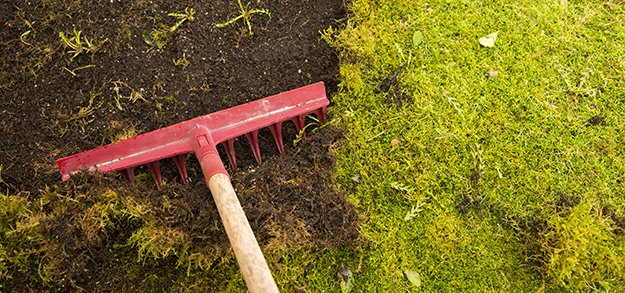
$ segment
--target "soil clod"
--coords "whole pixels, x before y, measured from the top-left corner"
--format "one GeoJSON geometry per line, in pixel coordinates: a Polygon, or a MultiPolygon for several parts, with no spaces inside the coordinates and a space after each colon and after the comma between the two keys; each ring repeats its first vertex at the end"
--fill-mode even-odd
{"type": "Polygon", "coordinates": [[[605,120],[605,117],[599,116],[592,116],[588,121],[589,124],[593,125],[597,125],[606,126],[607,124],[605,120]]]}

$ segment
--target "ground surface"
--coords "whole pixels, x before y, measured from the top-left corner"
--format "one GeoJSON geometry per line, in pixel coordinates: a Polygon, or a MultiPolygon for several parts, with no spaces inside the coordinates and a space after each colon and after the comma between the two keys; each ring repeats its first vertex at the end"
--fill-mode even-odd
{"type": "MultiPolygon", "coordinates": [[[[167,289],[174,285],[172,268],[177,262],[160,249],[164,247],[184,247],[184,252],[205,257],[190,263],[211,266],[214,260],[224,256],[231,261],[227,240],[208,191],[202,184],[199,168],[192,155],[186,156],[192,185],[181,185],[173,162],[163,162],[161,167],[166,183],[162,191],[153,189],[145,168],[138,169],[139,186],[130,187],[111,177],[81,177],[62,183],[54,160],[121,139],[323,80],[330,97],[337,88],[338,60],[335,53],[320,37],[320,32],[347,15],[343,1],[252,1],[250,8],[267,9],[272,17],[258,12],[251,17],[252,36],[242,20],[222,28],[215,27],[241,14],[235,1],[1,1],[0,6],[0,39],[1,47],[0,98],[0,160],[3,192],[35,200],[46,194],[40,228],[51,281],[45,286],[33,281],[39,269],[35,266],[8,271],[12,279],[4,279],[4,289],[22,291],[29,287],[56,290],[142,290],[167,289]],[[171,33],[160,50],[150,33],[165,26],[171,28],[179,20],[168,13],[183,13],[193,7],[195,14],[171,33]],[[77,55],[60,36],[60,32],[70,39],[80,33],[84,48],[77,55]],[[160,260],[144,259],[144,266],[137,269],[137,247],[140,253],[156,255],[160,260]],[[158,248],[144,244],[155,238],[172,240],[158,248]],[[171,233],[171,237],[148,238],[159,233],[171,233]],[[136,236],[134,246],[125,246],[132,234],[136,236]],[[60,252],[52,257],[50,249],[60,252]]],[[[284,129],[286,156],[279,156],[268,129],[260,131],[260,147],[265,162],[258,168],[244,138],[237,143],[237,160],[241,171],[231,176],[252,225],[265,249],[302,245],[326,247],[348,243],[357,238],[358,220],[351,206],[332,182],[331,170],[335,161],[333,151],[342,131],[327,127],[309,136],[309,140],[293,148],[291,141],[297,136],[291,124],[284,129]]],[[[207,288],[220,289],[222,280],[215,276],[199,283],[207,288]]]]}
{"type": "Polygon", "coordinates": [[[8,1],[3,4],[2,20],[3,66],[1,84],[4,92],[0,111],[3,123],[3,156],[0,162],[4,167],[4,180],[15,190],[35,192],[46,184],[51,185],[59,180],[53,160],[110,142],[113,137],[132,128],[141,133],[319,81],[326,81],[330,92],[335,89],[338,61],[333,51],[320,38],[319,32],[346,14],[341,1],[275,1],[254,3],[254,8],[265,8],[273,14],[271,18],[264,14],[255,14],[252,19],[253,36],[248,35],[242,21],[219,29],[214,24],[224,22],[238,15],[237,1],[213,1],[206,3],[195,1],[127,1],[19,2],[8,1]],[[172,26],[178,20],[167,13],[182,13],[187,7],[195,9],[195,21],[187,21],[176,30],[161,51],[147,44],[143,36],[163,25],[172,26]],[[72,37],[74,28],[86,38],[101,45],[96,53],[85,52],[70,60],[73,55],[60,38],[59,32],[72,37]],[[182,59],[187,59],[188,65],[176,65],[182,59]],[[91,65],[95,67],[74,70],[91,65]],[[74,71],[74,75],[64,68],[74,71]]]}
{"type": "MultiPolygon", "coordinates": [[[[364,273],[355,275],[355,289],[374,287],[376,292],[414,292],[417,285],[424,292],[624,292],[625,224],[625,163],[624,101],[625,7],[622,1],[582,1],[538,0],[503,1],[352,0],[348,25],[327,37],[342,55],[341,81],[334,108],[348,127],[348,138],[339,150],[337,176],[344,186],[353,186],[356,190],[351,196],[363,213],[362,235],[370,240],[371,253],[365,257],[364,273]],[[408,269],[421,275],[418,283],[401,275],[408,269]],[[496,41],[486,43],[490,34],[497,34],[496,41]]],[[[359,259],[345,263],[349,268],[360,267],[359,259]]]]}

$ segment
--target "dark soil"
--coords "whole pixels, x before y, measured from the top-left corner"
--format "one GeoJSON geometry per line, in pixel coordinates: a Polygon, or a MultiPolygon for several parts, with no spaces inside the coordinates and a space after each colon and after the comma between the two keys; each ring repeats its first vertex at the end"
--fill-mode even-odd
{"type": "Polygon", "coordinates": [[[602,209],[601,214],[605,216],[607,216],[614,222],[615,226],[614,233],[618,235],[621,235],[625,233],[625,216],[620,216],[618,215],[614,212],[612,210],[609,206],[604,206],[602,209]]]}
{"type": "Polygon", "coordinates": [[[375,78],[379,83],[376,93],[386,93],[386,99],[388,104],[397,108],[401,108],[405,105],[408,105],[412,103],[412,98],[404,92],[406,90],[397,82],[400,75],[403,70],[409,63],[407,62],[389,76],[375,78]]]}
{"type": "MultiPolygon", "coordinates": [[[[162,162],[161,170],[167,183],[162,190],[155,190],[148,182],[129,187],[117,176],[79,176],[63,183],[55,163],[57,159],[107,144],[119,137],[142,133],[323,80],[330,98],[337,88],[338,59],[335,53],[320,37],[320,32],[346,16],[345,2],[338,0],[271,0],[251,1],[250,8],[266,8],[272,16],[258,13],[251,18],[252,36],[242,20],[220,29],[214,24],[226,22],[240,14],[237,1],[140,0],[72,1],[2,1],[0,5],[0,70],[0,161],[3,190],[37,200],[49,188],[41,230],[47,248],[65,252],[54,255],[46,254],[53,272],[52,290],[127,290],[152,291],[150,287],[128,285],[122,277],[125,259],[136,262],[137,248],[123,245],[137,228],[154,223],[176,233],[187,251],[204,255],[205,263],[230,256],[229,245],[212,199],[193,155],[186,156],[192,184],[182,185],[173,162],[162,162]],[[195,9],[194,19],[186,21],[175,31],[161,50],[144,40],[153,30],[174,25],[178,20],[168,13],[183,13],[187,7],[195,9]],[[130,205],[146,206],[147,213],[134,217],[111,216],[105,227],[91,213],[105,203],[111,210],[130,205]],[[95,47],[76,56],[58,34],[74,37],[74,30],[80,31],[82,40],[90,40],[95,47]]],[[[279,156],[269,130],[261,129],[259,139],[264,164],[258,167],[244,139],[236,145],[238,172],[230,175],[253,229],[266,252],[274,248],[349,245],[358,237],[358,220],[353,208],[334,184],[331,172],[335,162],[333,150],[342,136],[342,131],[328,127],[309,135],[309,139],[295,147],[288,142],[296,137],[294,127],[284,124],[286,155],[279,156]]],[[[172,258],[145,261],[150,271],[171,271],[172,258]]],[[[38,286],[24,283],[16,271],[6,288],[21,291],[38,286]]],[[[160,280],[159,290],[167,290],[173,280],[160,280]]],[[[136,175],[149,174],[146,168],[139,168],[136,175]]],[[[220,286],[207,282],[208,287],[218,290],[220,286]]],[[[37,274],[36,268],[20,274],[37,274]]]]}
{"type": "Polygon", "coordinates": [[[342,1],[304,1],[265,1],[253,3],[252,8],[265,8],[273,14],[271,18],[263,14],[255,14],[251,21],[254,35],[250,36],[242,22],[222,28],[214,26],[238,15],[238,3],[232,1],[3,1],[1,14],[2,70],[0,85],[4,92],[0,109],[3,132],[0,162],[3,166],[3,179],[16,191],[36,191],[59,180],[54,161],[59,158],[109,143],[112,137],[132,127],[141,133],[323,80],[332,94],[337,85],[338,61],[334,51],[320,39],[320,32],[344,16],[346,12],[342,1]],[[195,8],[195,21],[187,21],[174,32],[171,40],[161,51],[145,42],[143,35],[163,25],[172,25],[177,21],[167,13],[182,12],[188,7],[195,8]],[[74,28],[82,32],[82,37],[99,41],[106,40],[97,53],[82,53],[71,61],[72,54],[59,36],[60,31],[72,36],[74,28]],[[175,65],[182,57],[189,61],[189,66],[175,65]],[[75,76],[64,68],[72,70],[89,65],[95,66],[74,71],[75,76]],[[119,93],[120,107],[114,101],[119,93]]]}
{"type": "Polygon", "coordinates": [[[597,125],[606,126],[607,124],[605,120],[605,117],[599,116],[594,116],[589,119],[588,118],[588,123],[592,125],[597,125]]]}

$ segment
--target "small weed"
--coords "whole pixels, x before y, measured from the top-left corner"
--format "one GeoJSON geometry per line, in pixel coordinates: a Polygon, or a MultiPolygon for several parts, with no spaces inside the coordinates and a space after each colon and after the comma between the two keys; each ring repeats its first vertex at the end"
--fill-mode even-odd
{"type": "Polygon", "coordinates": [[[184,71],[186,68],[186,67],[190,65],[190,63],[186,58],[186,53],[183,53],[183,57],[177,60],[174,60],[174,65],[177,66],[182,66],[184,71]]]}
{"type": "MultiPolygon", "coordinates": [[[[305,130],[310,126],[319,126],[320,124],[319,120],[317,118],[310,115],[307,117],[315,121],[305,126],[301,129],[297,135],[295,140],[293,142],[294,147],[296,147],[299,142],[303,139],[305,134],[305,130]]],[[[322,125],[321,127],[316,128],[312,131],[314,131],[323,127],[322,125]]]]}
{"type": "Polygon", "coordinates": [[[170,27],[165,25],[161,25],[160,29],[155,29],[149,34],[144,33],[143,35],[145,42],[149,45],[157,47],[160,51],[170,41],[172,37],[174,32],[187,20],[192,21],[196,18],[193,17],[194,13],[194,8],[186,8],[184,13],[171,13],[167,15],[178,18],[179,20],[177,23],[170,27]]]}
{"type": "Polygon", "coordinates": [[[118,90],[116,90],[116,95],[112,98],[114,98],[116,107],[120,110],[122,111],[124,110],[122,106],[121,107],[120,96],[118,90]]]}
{"type": "Polygon", "coordinates": [[[25,41],[25,37],[31,33],[31,30],[29,30],[20,35],[20,41],[25,44],[29,46],[31,46],[33,45],[25,41]]]}
{"type": "Polygon", "coordinates": [[[86,65],[88,66],[79,67],[72,70],[69,69],[65,67],[62,68],[72,74],[74,76],[78,75],[75,72],[75,71],[88,68],[93,67],[95,67],[95,65],[86,65]]]}
{"type": "MultiPolygon", "coordinates": [[[[86,107],[82,107],[80,108],[78,113],[75,114],[70,117],[69,121],[73,121],[82,119],[86,118],[94,113],[97,108],[101,107],[102,103],[99,103],[97,107],[93,107],[93,103],[94,99],[100,94],[93,94],[90,96],[89,105],[86,107]]],[[[86,121],[85,125],[93,121],[93,119],[92,120],[86,121]]]]}
{"type": "Polygon", "coordinates": [[[416,217],[417,214],[424,210],[420,209],[426,204],[423,202],[417,202],[416,205],[412,206],[411,210],[407,212],[404,218],[404,221],[409,221],[416,217]]]}
{"type": "Polygon", "coordinates": [[[70,53],[74,53],[70,60],[71,61],[83,52],[95,54],[108,39],[98,42],[96,36],[92,39],[85,38],[81,40],[81,35],[82,31],[78,31],[74,27],[74,36],[69,38],[62,32],[58,33],[63,41],[64,41],[65,45],[73,49],[67,52],[70,53]]]}
{"type": "Polygon", "coordinates": [[[254,13],[263,13],[271,17],[271,15],[269,11],[265,9],[255,9],[249,10],[249,1],[245,7],[244,8],[240,0],[238,0],[238,2],[240,9],[241,14],[238,16],[228,21],[228,22],[216,24],[217,27],[224,27],[233,23],[242,18],[244,19],[244,21],[247,25],[249,32],[250,35],[253,35],[252,29],[250,21],[251,18],[254,13]]]}
{"type": "Polygon", "coordinates": [[[149,104],[151,102],[144,98],[141,91],[137,91],[132,88],[125,83],[120,81],[116,81],[112,83],[114,84],[113,91],[116,93],[113,97],[115,101],[115,106],[120,110],[124,110],[121,104],[122,98],[128,99],[133,103],[138,102],[136,101],[141,100],[149,104]],[[120,92],[123,88],[128,88],[131,92],[129,96],[124,97],[120,92]]]}
{"type": "Polygon", "coordinates": [[[157,47],[161,51],[165,45],[171,40],[172,32],[169,27],[162,24],[160,29],[154,29],[149,35],[145,34],[143,35],[145,42],[149,45],[157,47]]]}
{"type": "Polygon", "coordinates": [[[173,32],[183,23],[188,20],[193,22],[194,18],[193,16],[194,14],[194,9],[192,8],[186,8],[184,13],[170,13],[169,16],[176,17],[180,20],[173,26],[169,29],[173,32]]]}
{"type": "Polygon", "coordinates": [[[21,18],[24,23],[29,29],[25,32],[20,35],[20,41],[26,45],[30,46],[34,46],[26,41],[26,40],[29,35],[34,39],[37,33],[37,32],[34,27],[36,21],[31,22],[26,19],[25,19],[20,16],[17,16],[21,18]]]}
{"type": "Polygon", "coordinates": [[[128,97],[132,103],[134,103],[139,100],[141,100],[149,104],[150,102],[144,98],[142,93],[141,92],[132,90],[131,95],[128,97]]]}

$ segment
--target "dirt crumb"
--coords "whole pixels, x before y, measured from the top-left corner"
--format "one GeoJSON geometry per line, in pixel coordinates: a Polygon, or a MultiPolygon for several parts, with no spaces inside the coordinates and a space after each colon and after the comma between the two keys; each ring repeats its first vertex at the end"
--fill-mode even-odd
{"type": "Polygon", "coordinates": [[[599,116],[592,116],[588,121],[589,124],[593,125],[597,125],[606,126],[607,124],[605,120],[605,117],[599,116]]]}

